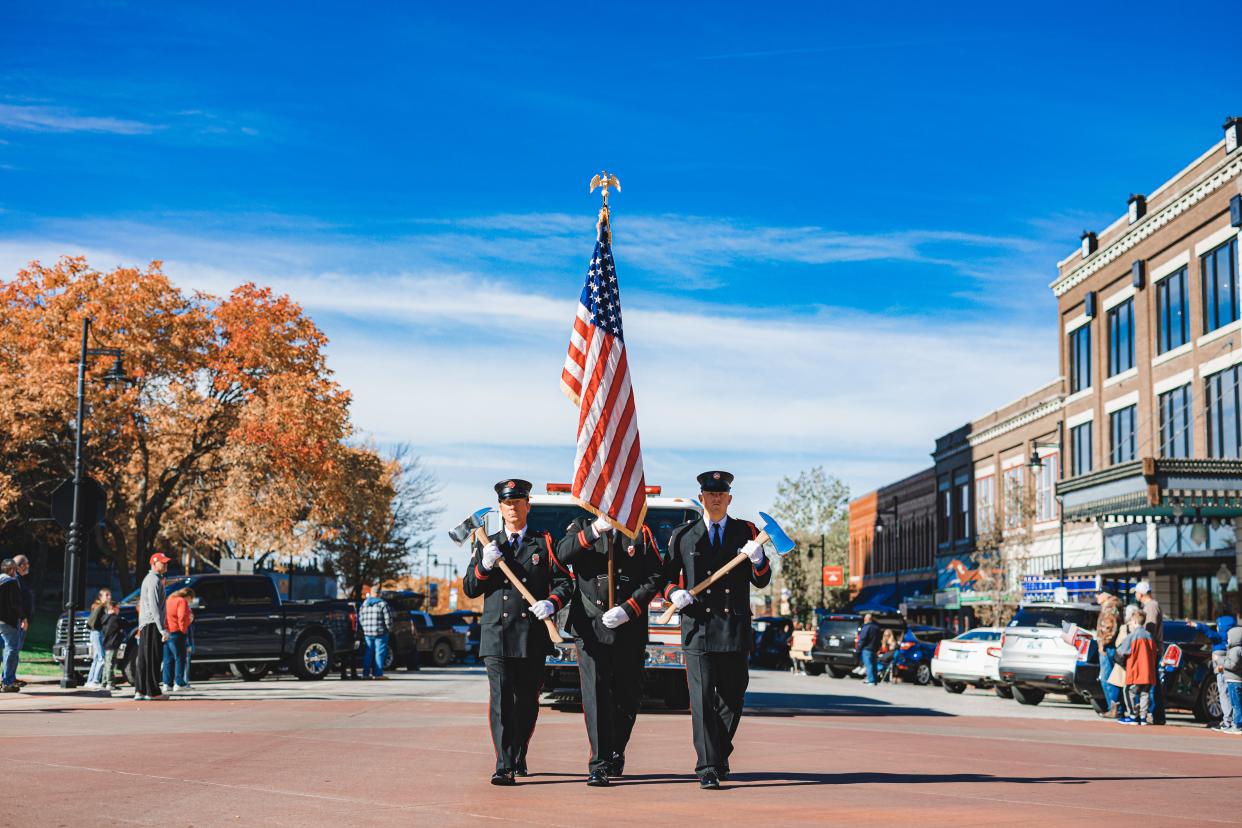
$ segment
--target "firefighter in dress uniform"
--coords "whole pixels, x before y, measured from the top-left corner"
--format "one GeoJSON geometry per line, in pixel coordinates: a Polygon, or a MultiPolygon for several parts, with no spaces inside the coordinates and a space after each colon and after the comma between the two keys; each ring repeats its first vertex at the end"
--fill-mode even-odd
{"type": "Polygon", "coordinates": [[[709,471],[698,476],[704,515],[675,529],[670,538],[665,573],[665,597],[679,608],[697,762],[695,770],[702,789],[718,789],[730,772],[729,759],[733,738],[739,725],[748,679],[748,655],[753,646],[749,587],[767,587],[772,570],[760,544],[754,542],[759,530],[751,522],[727,516],[733,475],[723,471],[709,471]],[[695,598],[688,590],[741,553],[746,552],[750,563],[739,565],[695,598]]]}
{"type": "Polygon", "coordinates": [[[545,657],[554,651],[544,621],[568,603],[573,587],[568,573],[555,558],[551,535],[527,530],[531,482],[512,479],[495,484],[503,526],[484,547],[475,542],[471,562],[463,580],[463,592],[470,597],[485,596],[479,647],[489,681],[489,723],[496,754],[496,766],[490,782],[495,785],[514,785],[515,775],[526,776],[526,750],[537,720],[539,695],[544,679],[545,657]],[[501,557],[537,601],[530,606],[497,565],[501,557]]]}
{"type": "Polygon", "coordinates": [[[648,628],[648,604],[663,586],[662,559],[649,529],[644,525],[635,539],[629,539],[604,517],[578,519],[571,523],[558,545],[558,560],[572,569],[576,587],[570,605],[566,628],[575,638],[585,722],[591,748],[587,785],[609,786],[609,777],[623,775],[626,748],[635,723],[641,699],[648,628]],[[613,563],[613,597],[609,597],[609,555],[613,563]]]}

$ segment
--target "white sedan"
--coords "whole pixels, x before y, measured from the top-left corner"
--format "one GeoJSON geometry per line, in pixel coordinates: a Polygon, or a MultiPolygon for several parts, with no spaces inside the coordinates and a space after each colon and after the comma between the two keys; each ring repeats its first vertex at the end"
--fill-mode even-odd
{"type": "Polygon", "coordinates": [[[931,662],[931,674],[941,681],[945,690],[951,693],[962,693],[967,685],[986,687],[1000,684],[999,663],[1002,628],[983,627],[970,630],[952,639],[947,639],[938,643],[931,662]]]}

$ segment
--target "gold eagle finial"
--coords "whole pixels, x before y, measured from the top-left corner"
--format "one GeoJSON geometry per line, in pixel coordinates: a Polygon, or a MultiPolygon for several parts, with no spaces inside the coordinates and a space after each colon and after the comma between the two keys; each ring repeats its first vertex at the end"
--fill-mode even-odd
{"type": "Polygon", "coordinates": [[[591,179],[590,186],[590,192],[594,192],[597,187],[602,188],[601,192],[604,207],[607,207],[608,203],[609,187],[614,187],[618,192],[622,191],[619,181],[615,175],[610,175],[606,171],[602,171],[591,179]]]}

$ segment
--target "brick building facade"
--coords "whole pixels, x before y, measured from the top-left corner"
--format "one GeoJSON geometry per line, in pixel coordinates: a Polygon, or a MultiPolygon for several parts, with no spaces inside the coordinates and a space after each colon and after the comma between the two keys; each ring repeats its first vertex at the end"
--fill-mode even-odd
{"type": "MultiPolygon", "coordinates": [[[[882,584],[927,583],[929,554],[936,620],[959,628],[973,624],[971,593],[979,575],[977,558],[999,548],[1005,590],[1018,601],[1024,576],[1092,578],[1121,591],[1143,577],[1151,581],[1169,616],[1208,618],[1224,600],[1236,600],[1237,573],[1242,562],[1242,302],[1238,262],[1242,209],[1242,120],[1228,120],[1225,138],[1151,194],[1131,196],[1125,215],[1099,233],[1084,232],[1079,251],[1058,264],[1058,276],[1050,286],[1058,303],[1059,378],[935,440],[932,469],[877,490],[850,504],[851,592],[863,601],[883,597],[882,584]],[[919,548],[917,560],[887,556],[875,531],[898,489],[913,496],[915,484],[932,487],[932,549],[919,548]]],[[[914,607],[926,601],[921,592],[913,602],[897,587],[892,594],[914,607]]]]}

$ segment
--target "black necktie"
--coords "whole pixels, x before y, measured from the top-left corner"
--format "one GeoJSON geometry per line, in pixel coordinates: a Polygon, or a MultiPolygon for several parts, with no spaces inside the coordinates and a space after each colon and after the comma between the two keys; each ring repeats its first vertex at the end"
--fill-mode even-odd
{"type": "Polygon", "coordinates": [[[515,533],[510,536],[510,545],[512,550],[516,551],[518,548],[518,546],[520,535],[519,533],[515,533]]]}
{"type": "Polygon", "coordinates": [[[714,548],[719,548],[721,541],[721,527],[719,523],[714,523],[712,526],[712,536],[711,543],[714,548]]]}

